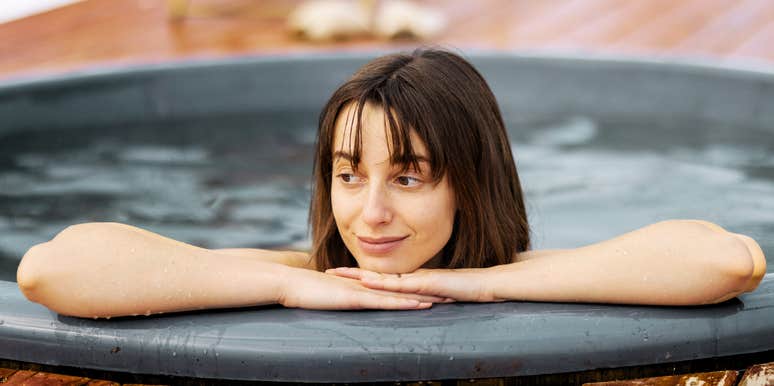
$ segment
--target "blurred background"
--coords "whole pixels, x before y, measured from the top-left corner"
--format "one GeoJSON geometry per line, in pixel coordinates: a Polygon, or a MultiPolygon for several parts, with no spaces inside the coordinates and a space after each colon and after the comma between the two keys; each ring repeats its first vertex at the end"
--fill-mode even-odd
{"type": "Polygon", "coordinates": [[[498,50],[566,54],[643,56],[650,58],[688,58],[711,62],[753,63],[768,66],[774,61],[774,1],[768,0],[480,0],[429,0],[412,2],[379,0],[339,1],[249,0],[4,0],[0,12],[0,77],[37,73],[58,72],[107,64],[129,64],[238,55],[268,55],[280,53],[333,52],[373,49],[407,48],[420,44],[437,44],[464,50],[498,50]],[[317,9],[298,10],[304,3],[316,3],[317,9]]]}

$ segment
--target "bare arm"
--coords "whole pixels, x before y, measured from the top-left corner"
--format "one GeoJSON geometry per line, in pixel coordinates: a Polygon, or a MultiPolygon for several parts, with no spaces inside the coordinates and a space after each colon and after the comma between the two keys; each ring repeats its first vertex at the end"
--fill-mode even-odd
{"type": "Polygon", "coordinates": [[[23,294],[30,300],[41,304],[61,314],[82,317],[102,317],[140,315],[203,309],[250,306],[277,303],[290,307],[321,309],[421,309],[444,299],[430,296],[392,293],[366,288],[355,280],[335,277],[307,269],[313,264],[305,253],[247,249],[208,250],[174,240],[128,225],[113,223],[88,223],[69,227],[48,242],[34,246],[24,255],[17,272],[17,282],[23,294]]]}
{"type": "Polygon", "coordinates": [[[31,248],[23,258],[17,272],[17,280],[20,288],[26,297],[62,314],[84,317],[118,316],[180,311],[219,307],[233,307],[276,303],[279,298],[281,278],[285,272],[282,265],[255,259],[219,253],[180,242],[128,225],[113,223],[91,223],[70,226],[50,241],[31,248]]]}
{"type": "Polygon", "coordinates": [[[531,250],[519,253],[514,257],[513,262],[519,262],[541,257],[545,257],[552,256],[558,253],[563,252],[568,250],[564,249],[543,249],[541,250],[531,250]]]}
{"type": "Polygon", "coordinates": [[[292,267],[312,270],[316,270],[316,262],[308,253],[300,251],[276,251],[259,249],[243,248],[229,248],[227,249],[216,249],[212,251],[233,256],[249,258],[286,265],[292,267]]]}
{"type": "Polygon", "coordinates": [[[756,288],[766,270],[765,258],[759,246],[749,237],[731,233],[712,223],[693,220],[670,220],[651,225],[603,242],[576,249],[528,252],[518,255],[516,263],[494,267],[495,283],[493,289],[495,298],[507,299],[677,305],[707,304],[723,301],[756,288]]]}

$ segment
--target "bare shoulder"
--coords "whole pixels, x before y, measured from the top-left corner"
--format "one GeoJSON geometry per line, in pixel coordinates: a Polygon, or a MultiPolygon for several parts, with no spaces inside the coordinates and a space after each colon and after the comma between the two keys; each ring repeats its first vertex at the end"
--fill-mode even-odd
{"type": "Polygon", "coordinates": [[[277,263],[293,267],[316,270],[316,262],[309,253],[302,251],[278,251],[261,249],[245,248],[230,248],[226,249],[215,249],[211,251],[225,255],[242,257],[277,263]]]}

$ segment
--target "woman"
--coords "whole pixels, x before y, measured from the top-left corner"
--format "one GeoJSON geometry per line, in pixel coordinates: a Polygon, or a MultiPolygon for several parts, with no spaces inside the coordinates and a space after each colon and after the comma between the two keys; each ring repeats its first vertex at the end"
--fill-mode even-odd
{"type": "Polygon", "coordinates": [[[423,309],[437,302],[465,301],[486,302],[511,300],[594,302],[677,305],[716,303],[756,288],[765,271],[765,259],[759,245],[749,237],[728,232],[709,222],[690,220],[663,221],[600,243],[575,249],[529,251],[529,229],[519,180],[498,105],[483,78],[468,62],[453,53],[435,50],[420,50],[410,54],[382,56],[363,67],[333,94],[322,112],[319,124],[310,219],[313,245],[311,253],[249,249],[206,250],[126,225],[111,223],[89,223],[69,227],[48,242],[32,247],[23,258],[17,273],[18,284],[26,297],[62,314],[85,317],[104,317],[280,303],[285,306],[318,309],[423,309]]]}

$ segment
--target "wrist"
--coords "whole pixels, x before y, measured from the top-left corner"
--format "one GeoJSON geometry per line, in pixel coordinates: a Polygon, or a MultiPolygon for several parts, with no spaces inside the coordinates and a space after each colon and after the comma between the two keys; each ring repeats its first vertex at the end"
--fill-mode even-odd
{"type": "Polygon", "coordinates": [[[274,293],[273,299],[275,304],[284,304],[284,300],[288,291],[290,283],[293,283],[292,277],[297,273],[293,272],[299,269],[290,266],[279,264],[274,264],[275,266],[270,273],[272,283],[274,288],[273,295],[274,293]]]}
{"type": "Polygon", "coordinates": [[[506,264],[498,265],[486,268],[487,285],[494,299],[499,301],[508,300],[519,300],[519,297],[514,293],[515,287],[515,281],[519,280],[518,277],[521,266],[517,263],[506,264]]]}

